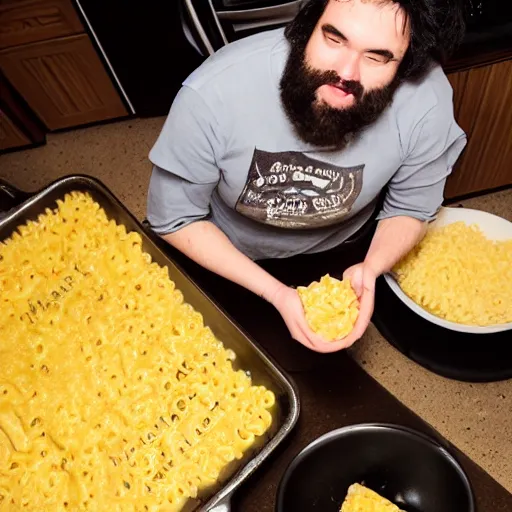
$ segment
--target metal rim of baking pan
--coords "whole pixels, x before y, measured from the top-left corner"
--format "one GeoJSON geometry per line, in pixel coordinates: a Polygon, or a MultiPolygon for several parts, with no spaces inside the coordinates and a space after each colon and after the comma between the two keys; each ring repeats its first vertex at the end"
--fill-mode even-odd
{"type": "Polygon", "coordinates": [[[203,512],[228,512],[231,507],[231,497],[237,489],[270,455],[292,430],[296,425],[300,412],[300,403],[297,388],[290,376],[262,349],[253,340],[223,309],[219,304],[206,295],[188,274],[156,245],[152,237],[157,235],[150,234],[128,209],[102,181],[92,176],[83,174],[73,174],[55,180],[24,200],[21,204],[7,212],[4,218],[0,219],[0,241],[7,237],[2,232],[8,230],[14,231],[18,225],[29,219],[35,220],[47,208],[56,208],[56,203],[52,206],[44,205],[42,210],[30,215],[49,195],[64,190],[59,198],[63,198],[66,193],[75,190],[83,190],[92,191],[102,196],[129,221],[143,239],[146,253],[149,244],[152,258],[156,253],[159,259],[175,267],[196,291],[246,340],[250,347],[272,373],[284,391],[289,403],[289,409],[284,420],[272,437],[261,448],[257,453],[244,464],[237,468],[214,494],[207,497],[195,510],[203,512]]]}

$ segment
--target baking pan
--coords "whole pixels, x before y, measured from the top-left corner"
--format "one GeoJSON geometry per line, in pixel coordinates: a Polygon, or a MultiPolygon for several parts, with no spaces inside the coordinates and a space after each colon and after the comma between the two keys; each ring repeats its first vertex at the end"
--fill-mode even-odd
{"type": "Polygon", "coordinates": [[[276,397],[276,404],[272,412],[273,422],[267,434],[258,439],[253,448],[246,453],[243,458],[228,469],[224,478],[216,487],[196,500],[192,500],[185,510],[203,512],[227,512],[231,510],[231,497],[235,491],[262,463],[284,439],[296,424],[299,414],[299,398],[294,384],[272,360],[227,316],[219,306],[206,295],[184,271],[155,245],[155,235],[146,230],[128,210],[103,183],[92,177],[84,175],[71,175],[55,181],[23,202],[19,207],[9,210],[6,215],[0,222],[0,240],[7,238],[21,225],[30,220],[34,220],[48,208],[53,209],[57,207],[56,199],[63,199],[66,193],[77,191],[88,193],[105,211],[108,217],[125,226],[128,231],[136,231],[142,238],[144,251],[152,257],[153,261],[168,268],[170,277],[182,292],[185,300],[203,315],[204,321],[227,348],[232,349],[237,355],[235,366],[250,372],[254,384],[263,385],[273,391],[276,397]]]}

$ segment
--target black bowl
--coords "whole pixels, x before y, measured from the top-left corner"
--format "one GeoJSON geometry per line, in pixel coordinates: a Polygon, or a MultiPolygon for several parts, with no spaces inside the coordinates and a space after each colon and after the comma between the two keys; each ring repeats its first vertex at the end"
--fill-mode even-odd
{"type": "Polygon", "coordinates": [[[339,429],[326,434],[313,442],[298,454],[288,467],[279,486],[276,507],[277,512],[339,512],[350,485],[356,482],[365,485],[391,501],[407,512],[475,512],[473,495],[467,476],[452,455],[434,440],[418,432],[400,426],[381,424],[360,424],[339,429]]]}

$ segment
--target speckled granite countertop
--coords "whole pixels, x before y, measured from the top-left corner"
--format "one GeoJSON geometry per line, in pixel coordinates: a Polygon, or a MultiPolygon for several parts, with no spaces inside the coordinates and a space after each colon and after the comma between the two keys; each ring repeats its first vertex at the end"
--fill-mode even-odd
{"type": "MultiPolygon", "coordinates": [[[[450,441],[486,470],[507,489],[512,492],[512,380],[488,384],[472,384],[449,380],[429,372],[406,358],[385,341],[374,326],[370,326],[364,337],[349,351],[355,360],[371,375],[401,401],[429,423],[450,441]]],[[[63,175],[82,173],[99,177],[137,217],[144,218],[147,187],[151,170],[147,155],[162,126],[163,118],[141,120],[131,120],[48,136],[48,143],[42,147],[0,156],[0,177],[25,190],[34,191],[63,175]]],[[[465,206],[488,211],[512,220],[512,189],[462,202],[465,206]]]]}

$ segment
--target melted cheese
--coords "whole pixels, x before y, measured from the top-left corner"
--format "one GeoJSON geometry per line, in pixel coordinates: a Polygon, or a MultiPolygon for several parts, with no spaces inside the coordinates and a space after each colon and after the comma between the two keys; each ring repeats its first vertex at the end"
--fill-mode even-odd
{"type": "Polygon", "coordinates": [[[315,281],[307,287],[298,287],[297,289],[303,305],[308,323],[313,331],[319,334],[328,341],[338,340],[348,335],[352,330],[359,314],[359,301],[348,279],[341,281],[326,275],[321,278],[319,282],[315,281]]]}
{"type": "Polygon", "coordinates": [[[205,488],[217,482],[227,464],[241,457],[271,426],[275,395],[263,386],[254,385],[246,373],[233,367],[234,352],[227,350],[204,323],[201,314],[186,303],[165,268],[158,266],[142,249],[141,237],[108,219],[104,210],[88,195],[75,192],[58,201],[58,208],[21,227],[0,246],[0,510],[103,511],[178,511],[205,488]]]}
{"type": "Polygon", "coordinates": [[[347,496],[341,508],[340,512],[404,512],[388,500],[384,498],[377,493],[368,488],[356,483],[350,486],[348,490],[347,496]]]}

